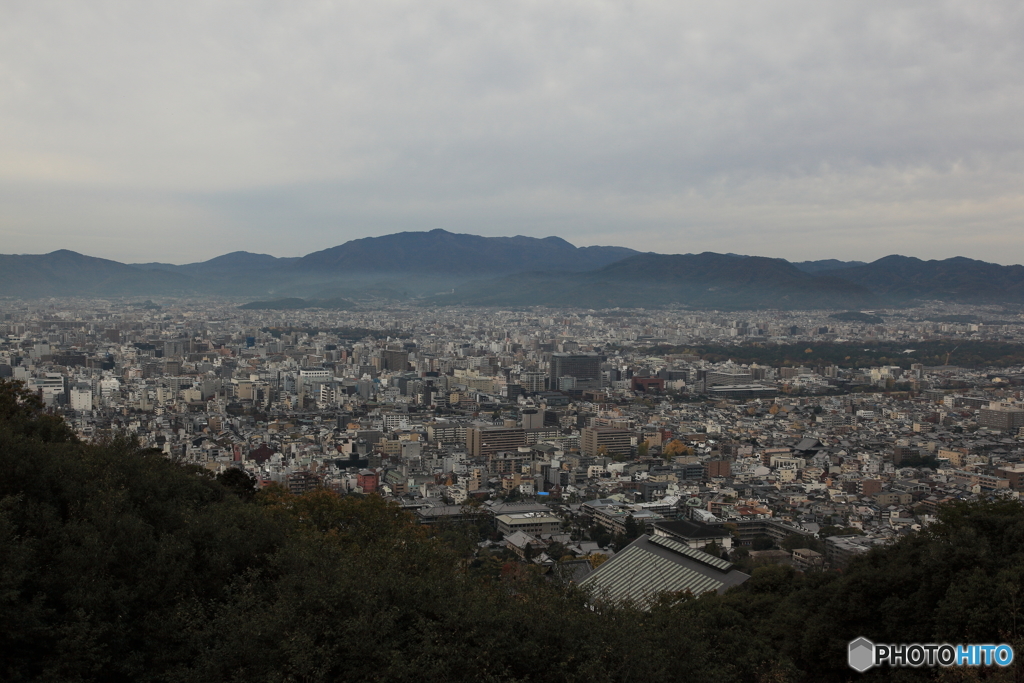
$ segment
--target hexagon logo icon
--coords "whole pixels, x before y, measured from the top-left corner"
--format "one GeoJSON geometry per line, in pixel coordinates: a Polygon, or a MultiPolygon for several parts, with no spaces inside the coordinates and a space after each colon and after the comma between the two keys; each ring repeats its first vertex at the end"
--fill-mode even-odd
{"type": "Polygon", "coordinates": [[[848,662],[850,667],[858,672],[862,673],[870,668],[874,665],[874,644],[865,638],[862,637],[850,642],[848,648],[848,662]]]}

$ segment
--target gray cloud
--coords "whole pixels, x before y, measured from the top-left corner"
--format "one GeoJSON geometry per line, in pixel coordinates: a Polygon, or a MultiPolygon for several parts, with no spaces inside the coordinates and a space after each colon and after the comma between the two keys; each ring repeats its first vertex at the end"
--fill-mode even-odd
{"type": "Polygon", "coordinates": [[[930,2],[905,3],[737,2],[381,2],[4,3],[0,10],[0,220],[4,252],[39,252],[61,247],[124,260],[198,260],[235,248],[293,256],[365,235],[440,227],[482,234],[558,234],[578,244],[617,244],[665,252],[717,250],[801,258],[873,258],[896,252],[936,259],[959,254],[1005,263],[1023,261],[1024,86],[1017,73],[1024,60],[1024,8],[1013,2],[930,2]]]}

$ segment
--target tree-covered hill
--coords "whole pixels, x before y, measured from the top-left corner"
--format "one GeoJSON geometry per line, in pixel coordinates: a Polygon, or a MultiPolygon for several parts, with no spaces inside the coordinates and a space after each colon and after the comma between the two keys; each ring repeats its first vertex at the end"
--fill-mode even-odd
{"type": "Polygon", "coordinates": [[[861,677],[845,666],[845,643],[860,635],[878,642],[1010,642],[1021,652],[1024,509],[1014,502],[945,508],[940,523],[853,563],[845,573],[796,574],[788,568],[759,568],[745,584],[725,595],[669,596],[649,612],[591,604],[579,590],[542,578],[524,565],[491,569],[469,559],[457,533],[429,531],[377,496],[339,498],[324,490],[296,497],[273,487],[254,494],[245,476],[214,478],[201,470],[177,465],[124,439],[100,446],[81,443],[31,395],[8,383],[0,383],[0,681],[19,681],[751,681],[944,680],[1014,680],[1017,670],[874,670],[861,677]]]}

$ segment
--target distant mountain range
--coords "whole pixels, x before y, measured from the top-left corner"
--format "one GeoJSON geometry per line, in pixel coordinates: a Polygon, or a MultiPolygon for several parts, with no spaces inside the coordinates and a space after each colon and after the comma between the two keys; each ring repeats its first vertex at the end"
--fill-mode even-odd
{"type": "Polygon", "coordinates": [[[956,257],[938,261],[926,261],[911,257],[891,255],[868,264],[846,268],[836,272],[836,276],[868,288],[889,300],[902,301],[925,299],[973,303],[1024,302],[1024,265],[1004,266],[961,257],[956,257]]]}
{"type": "Polygon", "coordinates": [[[672,255],[644,253],[621,247],[576,247],[559,237],[485,237],[434,230],[358,239],[295,259],[238,251],[186,266],[160,263],[125,264],[62,250],[43,255],[0,255],[0,296],[31,298],[55,296],[94,296],[99,297],[220,295],[255,300],[248,308],[284,310],[303,308],[348,308],[372,300],[413,298],[435,304],[509,306],[550,305],[588,307],[657,307],[673,304],[719,309],[808,308],[856,309],[908,304],[924,299],[963,303],[1024,304],[1024,265],[1005,266],[959,257],[934,262],[894,255],[869,263],[833,259],[792,263],[782,259],[715,253],[672,255]]]}
{"type": "Polygon", "coordinates": [[[834,259],[798,262],[792,264],[804,272],[815,273],[826,271],[835,270],[857,266],[866,265],[866,262],[856,261],[842,261],[834,259]]]}
{"type": "Polygon", "coordinates": [[[296,258],[280,258],[264,254],[259,254],[242,251],[236,251],[216,257],[207,261],[182,265],[159,263],[133,264],[135,267],[150,270],[158,270],[189,275],[219,275],[226,272],[235,273],[257,269],[274,268],[300,260],[296,258]]]}
{"type": "Polygon", "coordinates": [[[354,240],[295,259],[237,251],[202,262],[180,265],[160,263],[123,264],[63,250],[43,255],[0,256],[0,296],[33,297],[49,296],[216,295],[278,299],[303,298],[315,300],[405,298],[446,291],[475,277],[495,276],[536,269],[571,272],[593,270],[635,254],[635,250],[619,247],[576,247],[559,237],[486,237],[435,230],[427,232],[409,232],[354,240]]]}
{"type": "Polygon", "coordinates": [[[342,310],[350,310],[358,308],[354,303],[344,299],[316,300],[306,300],[299,298],[286,298],[270,301],[256,301],[239,306],[240,309],[249,310],[295,310],[311,308],[342,310]]]}
{"type": "Polygon", "coordinates": [[[567,271],[583,271],[598,268],[638,253],[629,248],[600,246],[577,247],[558,237],[536,238],[522,236],[508,237],[484,237],[466,234],[457,234],[438,229],[427,232],[409,232],[353,240],[339,246],[309,254],[295,261],[293,266],[296,270],[327,272],[359,271],[384,273],[393,272],[431,272],[453,270],[471,274],[485,273],[490,274],[555,269],[567,271]]]}
{"type": "Polygon", "coordinates": [[[738,309],[790,308],[850,308],[876,305],[879,299],[869,289],[838,278],[811,274],[782,259],[726,255],[709,253],[680,255],[637,254],[596,270],[580,273],[524,273],[489,281],[472,283],[458,289],[451,295],[437,297],[439,302],[498,306],[543,305],[577,306],[591,308],[628,307],[657,307],[679,303],[702,308],[738,309]]]}
{"type": "Polygon", "coordinates": [[[60,250],[42,255],[0,255],[0,295],[28,298],[59,296],[101,295],[106,296],[144,296],[182,294],[194,288],[194,281],[189,277],[175,273],[148,270],[110,260],[87,256],[68,250],[60,250]]]}

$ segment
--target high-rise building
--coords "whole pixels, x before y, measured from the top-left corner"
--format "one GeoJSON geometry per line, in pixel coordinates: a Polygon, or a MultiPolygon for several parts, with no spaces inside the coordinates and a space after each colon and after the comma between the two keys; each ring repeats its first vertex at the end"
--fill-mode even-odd
{"type": "Polygon", "coordinates": [[[386,349],[382,351],[383,369],[394,371],[406,371],[408,367],[409,354],[407,350],[386,349]]]}
{"type": "Polygon", "coordinates": [[[549,377],[553,378],[572,377],[576,380],[575,389],[593,389],[601,387],[601,359],[598,354],[588,353],[553,353],[549,365],[549,377]]]}
{"type": "Polygon", "coordinates": [[[544,428],[544,413],[536,408],[527,408],[521,411],[522,427],[527,430],[538,429],[544,428]]]}
{"type": "Polygon", "coordinates": [[[544,392],[546,388],[546,375],[542,372],[524,372],[520,374],[520,383],[524,391],[529,394],[544,392]]]}
{"type": "Polygon", "coordinates": [[[84,411],[93,409],[92,401],[93,395],[91,387],[88,384],[80,383],[71,389],[70,402],[71,408],[78,411],[84,411]]]}
{"type": "Polygon", "coordinates": [[[517,450],[519,446],[527,445],[525,429],[515,427],[511,428],[503,427],[471,427],[466,429],[466,444],[468,453],[472,457],[490,456],[497,452],[517,450]]]}
{"type": "Polygon", "coordinates": [[[978,424],[984,427],[1006,431],[1015,431],[1024,426],[1024,410],[1015,405],[993,402],[986,408],[980,408],[978,418],[978,424]]]}
{"type": "Polygon", "coordinates": [[[620,455],[629,456],[632,451],[631,432],[628,430],[609,427],[589,427],[583,429],[581,435],[581,451],[583,455],[593,457],[601,455],[615,456],[620,455]]]}
{"type": "Polygon", "coordinates": [[[168,358],[181,357],[188,349],[188,339],[179,339],[175,340],[168,340],[163,343],[163,357],[168,358]]]}
{"type": "Polygon", "coordinates": [[[333,378],[333,373],[325,368],[309,368],[300,370],[297,380],[297,391],[301,393],[304,390],[308,392],[316,390],[310,388],[314,385],[331,381],[333,378]]]}
{"type": "Polygon", "coordinates": [[[709,478],[723,477],[727,478],[731,476],[731,466],[729,461],[725,460],[711,460],[706,463],[707,474],[709,478]]]}
{"type": "Polygon", "coordinates": [[[748,371],[736,369],[737,370],[707,370],[704,379],[706,389],[715,386],[749,384],[754,381],[753,375],[748,371]]]}

